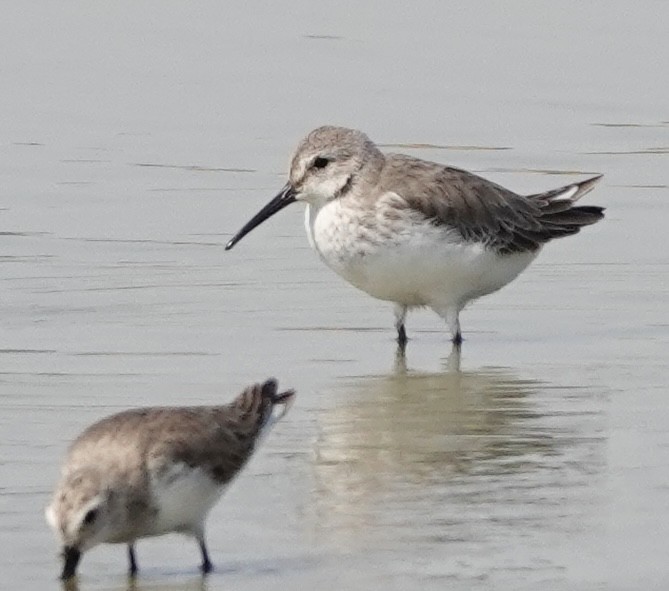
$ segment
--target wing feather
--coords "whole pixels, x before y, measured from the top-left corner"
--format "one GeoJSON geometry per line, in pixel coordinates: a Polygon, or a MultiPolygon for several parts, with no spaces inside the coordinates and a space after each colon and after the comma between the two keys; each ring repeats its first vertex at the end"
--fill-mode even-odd
{"type": "Polygon", "coordinates": [[[592,188],[601,176],[595,177],[546,192],[528,196],[520,195],[479,176],[461,169],[441,165],[398,154],[389,154],[379,182],[379,190],[385,193],[391,191],[399,195],[407,207],[418,212],[437,225],[443,225],[456,230],[466,241],[479,242],[503,254],[535,250],[552,239],[577,233],[581,227],[592,224],[603,218],[603,208],[596,206],[575,206],[575,202],[592,188]]]}

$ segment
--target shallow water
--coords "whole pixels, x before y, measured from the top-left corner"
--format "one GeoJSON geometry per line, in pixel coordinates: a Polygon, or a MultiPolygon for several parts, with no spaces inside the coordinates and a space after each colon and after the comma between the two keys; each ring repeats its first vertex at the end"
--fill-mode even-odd
{"type": "Polygon", "coordinates": [[[666,5],[617,1],[580,3],[447,3],[293,4],[151,3],[4,5],[0,27],[2,47],[0,230],[0,403],[3,447],[0,465],[0,570],[5,588],[57,589],[57,549],[42,516],[66,444],[90,421],[130,405],[226,402],[248,383],[272,375],[300,393],[296,405],[210,516],[210,552],[219,569],[204,583],[197,574],[198,549],[189,541],[170,536],[138,544],[141,578],[128,584],[122,547],[96,548],[81,563],[80,589],[194,590],[290,588],[357,589],[665,589],[669,583],[666,549],[669,532],[668,280],[669,116],[666,68],[666,5]],[[425,311],[410,316],[407,364],[396,363],[390,309],[349,287],[322,266],[306,244],[299,205],[282,212],[227,254],[222,248],[231,235],[282,186],[289,153],[305,131],[324,122],[360,127],[389,148],[468,168],[521,192],[537,192],[595,172],[606,178],[585,201],[608,207],[605,222],[547,247],[534,265],[509,287],[473,305],[462,317],[465,339],[460,372],[454,371],[446,332],[437,317],[425,311]]]}

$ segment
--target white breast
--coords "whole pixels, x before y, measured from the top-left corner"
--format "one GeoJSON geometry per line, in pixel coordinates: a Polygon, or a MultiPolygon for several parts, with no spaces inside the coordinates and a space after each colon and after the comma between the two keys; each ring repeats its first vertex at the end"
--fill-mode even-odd
{"type": "Polygon", "coordinates": [[[412,306],[426,305],[435,308],[455,307],[460,308],[470,300],[495,291],[514,279],[533,260],[537,253],[525,253],[502,256],[488,249],[481,243],[465,242],[456,231],[429,222],[416,212],[406,209],[398,216],[396,210],[389,217],[382,200],[378,200],[374,214],[365,216],[349,202],[338,200],[329,203],[320,208],[308,205],[305,223],[310,242],[325,263],[351,284],[377,298],[412,306]]]}

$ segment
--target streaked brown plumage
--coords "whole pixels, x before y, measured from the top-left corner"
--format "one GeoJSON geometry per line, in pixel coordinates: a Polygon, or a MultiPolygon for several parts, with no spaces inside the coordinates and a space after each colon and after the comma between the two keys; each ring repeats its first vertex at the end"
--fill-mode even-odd
{"type": "Polygon", "coordinates": [[[251,385],[230,404],[218,406],[134,408],[108,417],[87,428],[69,448],[59,484],[46,515],[64,547],[63,579],[74,576],[81,553],[100,543],[128,543],[131,573],[137,572],[133,543],[139,538],[178,532],[196,537],[202,552],[202,570],[207,573],[211,568],[204,538],[206,516],[226,487],[250,458],[261,436],[287,412],[294,395],[293,391],[278,393],[276,380],[268,380],[263,384],[251,385]],[[279,415],[272,413],[277,406],[284,407],[279,415]]]}

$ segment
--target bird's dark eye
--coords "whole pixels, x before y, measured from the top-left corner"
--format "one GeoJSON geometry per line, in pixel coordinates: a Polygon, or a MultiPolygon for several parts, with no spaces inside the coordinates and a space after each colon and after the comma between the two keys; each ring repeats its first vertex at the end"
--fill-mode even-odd
{"type": "Polygon", "coordinates": [[[84,517],[83,522],[84,524],[89,525],[93,523],[96,519],[98,515],[98,510],[96,509],[92,509],[88,511],[84,517]]]}
{"type": "Polygon", "coordinates": [[[326,158],[322,157],[318,157],[313,160],[312,167],[315,168],[320,169],[324,168],[329,164],[330,160],[326,158]]]}

